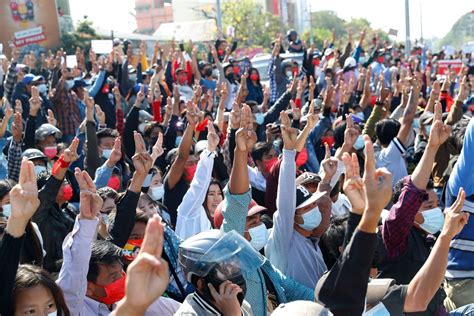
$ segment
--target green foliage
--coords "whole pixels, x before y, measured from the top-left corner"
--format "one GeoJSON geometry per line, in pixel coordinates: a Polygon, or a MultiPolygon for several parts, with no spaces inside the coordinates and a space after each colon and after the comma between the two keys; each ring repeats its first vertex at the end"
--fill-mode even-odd
{"type": "Polygon", "coordinates": [[[262,7],[253,0],[241,0],[243,1],[227,2],[222,3],[222,17],[223,27],[225,30],[229,26],[235,27],[235,37],[242,43],[242,47],[251,47],[255,46],[270,47],[271,42],[274,40],[276,33],[281,32],[281,25],[279,17],[274,16],[268,12],[264,12],[262,7]]]}
{"type": "Polygon", "coordinates": [[[74,54],[76,50],[76,47],[80,47],[83,50],[89,50],[91,45],[91,39],[100,39],[101,37],[97,35],[93,25],[92,21],[85,19],[86,20],[79,21],[74,32],[62,34],[61,41],[61,47],[65,50],[68,55],[74,54]]]}
{"type": "Polygon", "coordinates": [[[441,40],[440,44],[441,46],[448,45],[452,45],[457,49],[461,49],[464,44],[470,41],[474,41],[474,13],[469,12],[464,14],[460,19],[456,21],[448,34],[441,40]]]}

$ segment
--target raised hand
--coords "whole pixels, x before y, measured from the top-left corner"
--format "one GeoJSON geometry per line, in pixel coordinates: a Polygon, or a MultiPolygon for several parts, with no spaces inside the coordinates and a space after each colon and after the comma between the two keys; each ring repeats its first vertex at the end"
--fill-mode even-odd
{"type": "Polygon", "coordinates": [[[86,92],[84,96],[84,100],[83,100],[86,106],[86,112],[87,120],[90,121],[94,121],[94,105],[95,103],[93,98],[91,96],[90,98],[87,92],[86,92]]]}
{"type": "Polygon", "coordinates": [[[76,136],[76,138],[74,138],[69,147],[64,151],[63,156],[64,161],[68,163],[71,163],[77,160],[78,158],[77,150],[79,142],[79,140],[76,136]]]}
{"type": "Polygon", "coordinates": [[[345,147],[350,148],[352,148],[356,141],[359,135],[359,134],[358,130],[354,128],[354,124],[352,118],[352,116],[348,114],[347,116],[346,114],[346,128],[344,134],[344,143],[345,147]]]}
{"type": "Polygon", "coordinates": [[[13,123],[11,127],[11,131],[14,139],[16,143],[21,143],[23,138],[23,122],[22,117],[20,113],[15,113],[13,123]]]}
{"type": "Polygon", "coordinates": [[[207,127],[208,131],[207,136],[207,147],[208,151],[212,152],[216,151],[217,147],[219,144],[219,137],[216,132],[212,121],[208,121],[207,127]]]}
{"type": "Polygon", "coordinates": [[[97,219],[101,208],[102,208],[103,202],[99,195],[97,194],[95,185],[93,181],[89,175],[86,171],[81,171],[78,167],[75,170],[75,177],[80,188],[80,212],[79,219],[92,220],[97,219]]]}
{"type": "Polygon", "coordinates": [[[135,170],[139,175],[146,176],[151,168],[153,164],[153,160],[150,154],[146,150],[145,142],[142,137],[138,132],[134,132],[135,149],[135,153],[132,159],[135,170]]]}
{"type": "Polygon", "coordinates": [[[100,106],[96,104],[95,106],[96,114],[97,118],[99,122],[99,126],[104,126],[106,123],[106,116],[104,112],[102,110],[100,106]]]}
{"type": "Polygon", "coordinates": [[[47,119],[48,123],[54,126],[58,125],[57,124],[57,121],[53,112],[51,109],[48,109],[47,114],[47,119]]]}
{"type": "Polygon", "coordinates": [[[27,224],[36,211],[39,206],[40,202],[38,198],[38,192],[36,179],[36,175],[34,169],[34,164],[25,158],[22,159],[18,184],[13,187],[10,193],[11,214],[6,227],[7,232],[12,236],[17,238],[23,235],[27,224]]]}
{"type": "Polygon", "coordinates": [[[159,133],[157,140],[152,149],[152,153],[151,156],[153,160],[153,164],[155,162],[157,158],[161,156],[164,152],[164,150],[162,146],[163,142],[163,134],[161,133],[159,133]]]}
{"type": "Polygon", "coordinates": [[[450,126],[443,123],[442,118],[442,107],[439,101],[435,105],[435,111],[433,119],[434,121],[430,133],[428,141],[428,145],[433,146],[439,146],[447,140],[450,135],[452,130],[450,126]]]}
{"type": "Polygon", "coordinates": [[[140,108],[142,103],[145,98],[145,90],[144,92],[145,86],[142,84],[138,93],[137,92],[136,100],[134,106],[140,108]]]}
{"type": "Polygon", "coordinates": [[[307,122],[306,126],[312,130],[315,127],[319,120],[319,115],[315,114],[314,111],[315,105],[315,101],[313,100],[310,105],[309,108],[309,110],[305,117],[306,117],[307,121],[307,122]]]}
{"type": "Polygon", "coordinates": [[[118,137],[116,139],[115,137],[114,145],[109,158],[108,159],[107,164],[110,168],[111,167],[115,166],[122,157],[121,144],[121,139],[122,138],[118,137]]]}
{"type": "Polygon", "coordinates": [[[41,106],[41,99],[40,97],[38,88],[36,86],[32,86],[31,89],[31,98],[29,99],[30,109],[30,115],[35,116],[36,116],[41,106]]]}
{"type": "Polygon", "coordinates": [[[281,133],[284,144],[284,149],[291,150],[295,150],[296,148],[298,134],[298,130],[294,128],[291,128],[291,125],[290,120],[288,114],[284,111],[280,112],[281,129],[281,133]]]}
{"type": "Polygon", "coordinates": [[[373,219],[377,218],[377,222],[381,212],[391,199],[392,193],[392,174],[385,168],[376,169],[375,165],[376,165],[372,141],[368,135],[364,135],[365,149],[365,170],[363,179],[365,186],[366,197],[365,198],[366,208],[364,215],[369,212],[368,216],[369,216],[373,219]]]}
{"type": "Polygon", "coordinates": [[[445,210],[445,220],[443,228],[441,234],[446,235],[451,239],[458,234],[459,234],[464,227],[467,223],[469,219],[470,214],[466,212],[462,212],[466,195],[466,194],[463,188],[460,188],[458,194],[457,198],[450,208],[445,210]]]}
{"type": "Polygon", "coordinates": [[[158,215],[154,215],[147,223],[144,240],[140,249],[139,254],[128,267],[127,271],[126,290],[126,295],[118,304],[117,308],[112,315],[133,315],[144,314],[147,308],[163,294],[167,287],[169,282],[168,263],[162,259],[163,244],[164,240],[163,233],[163,227],[160,219],[158,215]]]}
{"type": "Polygon", "coordinates": [[[326,142],[325,145],[325,157],[323,161],[321,162],[321,166],[323,169],[322,175],[323,173],[322,180],[325,182],[330,182],[333,177],[336,173],[337,172],[338,160],[337,158],[331,157],[331,154],[329,146],[326,142]]]}
{"type": "Polygon", "coordinates": [[[358,159],[356,154],[352,152],[352,156],[345,152],[342,157],[343,162],[345,167],[345,180],[343,185],[343,189],[344,193],[348,198],[352,205],[352,209],[351,212],[358,214],[362,214],[365,208],[365,190],[364,183],[360,175],[360,169],[358,159]]]}
{"type": "Polygon", "coordinates": [[[240,125],[241,117],[241,111],[238,103],[234,101],[232,105],[232,109],[230,113],[230,123],[231,129],[235,129],[233,130],[239,129],[240,125]]]}
{"type": "Polygon", "coordinates": [[[227,280],[221,283],[219,287],[219,293],[217,290],[211,283],[208,283],[208,287],[212,297],[213,297],[216,307],[225,315],[241,315],[240,304],[237,295],[242,292],[242,289],[237,285],[227,280]]]}
{"type": "Polygon", "coordinates": [[[290,100],[290,104],[293,116],[293,120],[295,121],[299,121],[301,117],[301,108],[297,107],[294,101],[292,100],[290,100]]]}
{"type": "Polygon", "coordinates": [[[250,108],[246,103],[241,110],[240,127],[237,132],[235,137],[236,139],[236,149],[242,151],[251,152],[253,147],[257,140],[256,134],[253,130],[253,116],[250,108]]]}
{"type": "Polygon", "coordinates": [[[23,109],[22,105],[21,100],[17,99],[15,101],[15,106],[14,111],[15,113],[19,113],[21,114],[23,113],[23,109]]]}
{"type": "Polygon", "coordinates": [[[198,123],[200,119],[200,112],[198,108],[194,102],[190,100],[186,104],[187,111],[186,116],[187,120],[189,124],[194,126],[194,125],[198,124],[198,123]]]}

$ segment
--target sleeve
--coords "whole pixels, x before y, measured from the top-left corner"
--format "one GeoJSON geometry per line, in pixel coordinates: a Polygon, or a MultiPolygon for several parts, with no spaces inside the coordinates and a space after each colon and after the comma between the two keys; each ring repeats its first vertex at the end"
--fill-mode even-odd
{"type": "Polygon", "coordinates": [[[126,244],[135,224],[135,216],[139,198],[139,193],[137,193],[127,190],[124,196],[120,200],[117,204],[117,211],[113,225],[110,230],[110,241],[116,245],[121,248],[126,244]]]}
{"type": "Polygon", "coordinates": [[[55,202],[58,193],[60,188],[63,181],[57,179],[51,175],[46,182],[42,189],[38,193],[38,197],[40,201],[40,205],[39,205],[38,209],[33,216],[32,221],[39,225],[48,219],[49,215],[48,211],[55,202]]]}
{"type": "Polygon", "coordinates": [[[12,302],[10,301],[17,271],[20,260],[20,257],[24,239],[25,239],[25,234],[19,238],[15,238],[9,235],[8,232],[5,232],[0,247],[0,264],[0,284],[3,286],[0,286],[0,315],[7,315],[12,302]]]}
{"type": "Polygon", "coordinates": [[[462,150],[450,176],[447,184],[448,194],[455,197],[458,192],[460,187],[463,187],[466,193],[466,196],[471,196],[474,192],[474,172],[472,172],[472,166],[470,166],[470,157],[472,158],[474,155],[474,119],[471,119],[466,129],[463,144],[462,150]]]}
{"type": "Polygon", "coordinates": [[[276,121],[279,117],[280,112],[288,107],[289,103],[291,99],[291,93],[287,91],[272,105],[264,115],[264,121],[263,126],[266,126],[266,124],[272,123],[276,121]]]}
{"type": "Polygon", "coordinates": [[[201,216],[208,216],[202,213],[202,205],[204,202],[211,179],[215,155],[215,153],[204,150],[200,157],[195,174],[188,190],[184,196],[182,201],[177,210],[176,234],[184,240],[193,235],[200,232],[201,216]]]}
{"type": "Polygon", "coordinates": [[[119,107],[121,107],[121,104],[117,104],[116,107],[116,128],[120,135],[123,137],[124,131],[124,115],[123,110],[119,107]]]}
{"type": "Polygon", "coordinates": [[[270,261],[281,271],[285,271],[287,263],[287,255],[290,244],[294,223],[294,217],[296,205],[296,180],[295,178],[296,170],[295,156],[297,152],[283,149],[283,160],[281,164],[278,183],[277,200],[277,210],[273,216],[273,228],[270,234],[268,244],[265,249],[266,252],[269,256],[270,261]],[[274,264],[278,262],[280,264],[274,264]]]}
{"type": "Polygon", "coordinates": [[[5,95],[9,101],[10,99],[11,101],[12,94],[16,83],[17,77],[17,72],[16,70],[17,62],[12,60],[8,69],[5,77],[4,86],[5,95]]]}
{"type": "Polygon", "coordinates": [[[97,149],[98,147],[98,140],[97,138],[95,122],[87,121],[86,124],[86,141],[87,145],[86,160],[86,169],[88,173],[91,177],[94,176],[97,169],[100,165],[100,159],[99,154],[97,149]]]}
{"type": "Polygon", "coordinates": [[[300,300],[315,301],[314,290],[315,289],[311,289],[305,286],[289,277],[286,276],[278,270],[274,268],[274,267],[270,265],[274,270],[276,276],[280,279],[280,283],[284,289],[288,302],[300,300]]]}
{"type": "Polygon", "coordinates": [[[372,138],[374,138],[375,134],[375,126],[377,122],[381,120],[383,110],[383,106],[376,105],[375,107],[374,105],[374,109],[371,114],[366,123],[362,134],[366,134],[372,138]]]}
{"type": "Polygon", "coordinates": [[[174,115],[172,115],[170,121],[169,119],[168,125],[165,131],[165,133],[163,139],[163,146],[165,150],[169,151],[174,148],[177,135],[176,127],[177,127],[178,120],[178,116],[174,115]]]}
{"type": "Polygon", "coordinates": [[[133,132],[138,131],[139,119],[139,108],[132,106],[126,118],[124,129],[123,142],[123,147],[125,151],[126,156],[131,159],[134,154],[135,150],[135,146],[133,132]]]}
{"type": "Polygon", "coordinates": [[[28,115],[26,122],[26,124],[23,142],[24,146],[24,150],[31,148],[35,148],[35,139],[36,123],[37,117],[32,116],[28,115]]]}
{"type": "Polygon", "coordinates": [[[405,251],[407,247],[409,232],[413,225],[417,213],[422,203],[426,197],[426,191],[419,189],[414,185],[409,177],[405,177],[401,194],[396,204],[392,206],[389,216],[385,221],[382,227],[383,242],[389,258],[393,259],[397,257],[405,251]]]}
{"type": "Polygon", "coordinates": [[[101,71],[100,71],[98,76],[95,81],[93,85],[90,87],[88,92],[90,97],[95,98],[97,94],[102,86],[106,76],[106,72],[103,70],[101,71]]]}
{"type": "Polygon", "coordinates": [[[376,235],[356,230],[351,241],[341,257],[332,268],[321,286],[317,299],[325,304],[331,311],[335,315],[362,315],[365,308],[365,301],[370,271],[370,266],[376,246],[376,235]]]}
{"type": "Polygon", "coordinates": [[[101,167],[97,168],[95,174],[94,183],[97,189],[101,188],[106,187],[111,176],[112,176],[113,168],[109,168],[105,162],[101,167]]]}
{"type": "Polygon", "coordinates": [[[246,193],[239,195],[231,194],[227,186],[224,191],[225,196],[223,210],[222,208],[222,213],[224,220],[221,229],[225,232],[229,232],[234,230],[243,236],[245,231],[247,213],[248,211],[248,207],[251,201],[251,190],[249,189],[246,193]]]}
{"type": "Polygon", "coordinates": [[[277,95],[277,88],[275,74],[275,57],[272,57],[270,61],[268,69],[268,73],[270,88],[270,100],[269,98],[270,103],[275,102],[278,96],[277,95]]]}
{"type": "Polygon", "coordinates": [[[15,180],[13,181],[18,182],[20,171],[22,159],[22,148],[20,143],[19,145],[16,141],[12,139],[8,150],[8,179],[15,180]]]}
{"type": "Polygon", "coordinates": [[[65,239],[63,245],[63,261],[59,276],[56,282],[61,288],[63,292],[65,301],[70,311],[71,315],[81,315],[87,288],[87,276],[91,254],[91,246],[96,230],[98,220],[79,220],[77,217],[73,230],[65,239]]]}

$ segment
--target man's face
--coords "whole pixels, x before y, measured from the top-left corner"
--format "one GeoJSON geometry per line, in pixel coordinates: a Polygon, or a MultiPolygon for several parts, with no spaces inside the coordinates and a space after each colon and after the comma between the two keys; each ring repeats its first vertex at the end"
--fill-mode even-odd
{"type": "Polygon", "coordinates": [[[129,237],[129,239],[134,240],[143,239],[144,237],[146,226],[146,224],[142,222],[136,222],[132,231],[129,237]]]}
{"type": "Polygon", "coordinates": [[[121,262],[117,261],[117,262],[110,264],[98,264],[99,270],[97,278],[95,282],[88,282],[88,286],[87,295],[93,298],[99,298],[104,297],[107,295],[105,291],[104,287],[109,285],[122,277],[124,273],[123,266],[121,262]]]}
{"type": "Polygon", "coordinates": [[[99,144],[100,149],[104,150],[105,149],[113,149],[114,145],[115,139],[114,137],[105,137],[100,139],[99,144]]]}
{"type": "Polygon", "coordinates": [[[256,164],[260,172],[265,176],[266,176],[269,174],[269,170],[265,167],[266,163],[267,163],[277,157],[276,152],[272,147],[269,151],[263,154],[262,159],[261,161],[257,161],[256,164]]]}
{"type": "Polygon", "coordinates": [[[40,147],[40,149],[44,149],[46,147],[50,147],[57,146],[57,141],[54,135],[49,135],[43,140],[38,143],[38,147],[40,147]]]}
{"type": "Polygon", "coordinates": [[[261,213],[258,213],[251,216],[248,216],[246,219],[246,225],[244,234],[244,238],[246,238],[249,242],[251,239],[251,237],[248,231],[249,231],[249,229],[259,226],[262,222],[261,221],[261,213]]]}
{"type": "Polygon", "coordinates": [[[421,206],[419,211],[422,212],[426,210],[432,209],[438,207],[439,204],[437,195],[434,190],[427,190],[428,198],[428,200],[424,201],[421,206]]]}

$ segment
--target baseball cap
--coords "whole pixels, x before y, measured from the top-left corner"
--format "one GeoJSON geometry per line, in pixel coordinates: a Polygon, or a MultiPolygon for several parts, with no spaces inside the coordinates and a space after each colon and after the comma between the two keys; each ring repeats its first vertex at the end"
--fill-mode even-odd
{"type": "Polygon", "coordinates": [[[296,209],[302,208],[309,205],[313,203],[326,194],[326,192],[316,192],[313,194],[307,190],[304,186],[300,185],[298,185],[296,191],[296,209]]]}
{"type": "Polygon", "coordinates": [[[81,78],[80,79],[76,79],[74,80],[74,84],[73,89],[77,88],[86,87],[90,86],[90,83],[81,78]]]}
{"type": "Polygon", "coordinates": [[[36,76],[33,74],[29,74],[25,75],[22,81],[25,84],[30,84],[30,83],[42,80],[44,80],[44,77],[40,75],[36,76]]]}
{"type": "Polygon", "coordinates": [[[329,310],[322,305],[316,302],[306,301],[300,300],[298,301],[294,301],[287,303],[280,304],[274,311],[271,315],[278,316],[296,315],[305,316],[323,316],[330,315],[329,310]]]}
{"type": "Polygon", "coordinates": [[[201,140],[197,142],[194,147],[194,152],[197,154],[199,154],[206,149],[207,145],[207,140],[201,140]]]}
{"type": "Polygon", "coordinates": [[[311,183],[318,184],[321,180],[321,178],[317,174],[310,172],[304,172],[304,173],[297,177],[296,180],[296,184],[299,185],[303,185],[311,183]]]}
{"type": "Polygon", "coordinates": [[[324,52],[324,56],[328,56],[332,54],[334,51],[332,48],[327,48],[324,52]]]}
{"type": "MultiPolygon", "coordinates": [[[[266,212],[267,210],[266,208],[260,205],[258,205],[256,201],[252,199],[248,207],[247,217],[253,216],[254,215],[260,213],[266,212]]],[[[224,199],[217,207],[214,213],[214,224],[215,228],[220,228],[221,224],[222,226],[223,218],[222,211],[225,201],[224,199]]]]}

